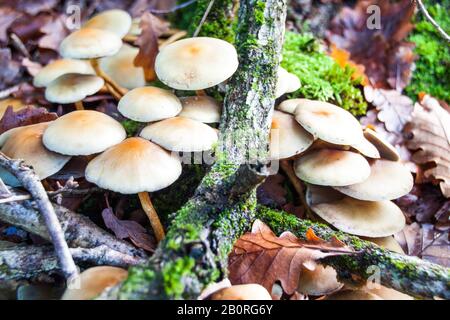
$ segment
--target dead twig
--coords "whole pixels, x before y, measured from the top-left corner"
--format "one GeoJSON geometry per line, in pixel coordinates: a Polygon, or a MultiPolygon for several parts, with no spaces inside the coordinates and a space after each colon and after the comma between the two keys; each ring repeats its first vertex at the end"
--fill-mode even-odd
{"type": "Polygon", "coordinates": [[[438,32],[446,41],[450,43],[450,37],[440,25],[435,21],[426,8],[422,1],[423,0],[415,0],[419,7],[419,8],[422,12],[427,20],[435,27],[438,32]]]}
{"type": "Polygon", "coordinates": [[[198,0],[190,0],[175,6],[170,9],[164,10],[153,9],[149,9],[150,12],[154,14],[166,14],[175,12],[193,4],[198,0]]]}
{"type": "Polygon", "coordinates": [[[204,16],[203,14],[202,18],[193,35],[193,37],[197,37],[200,32],[202,27],[206,20],[215,2],[215,0],[211,0],[208,6],[205,11],[204,16]]]}
{"type": "Polygon", "coordinates": [[[2,91],[0,91],[0,99],[3,99],[8,97],[12,94],[16,92],[20,89],[20,85],[22,84],[19,84],[12,87],[5,89],[2,91]]]}

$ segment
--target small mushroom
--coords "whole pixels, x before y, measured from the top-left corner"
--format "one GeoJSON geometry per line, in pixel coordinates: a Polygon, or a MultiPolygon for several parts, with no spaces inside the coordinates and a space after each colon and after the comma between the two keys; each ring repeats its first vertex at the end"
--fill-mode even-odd
{"type": "Polygon", "coordinates": [[[308,183],[323,186],[345,186],[365,181],[370,176],[370,168],[369,164],[365,158],[359,154],[350,151],[346,151],[327,149],[318,149],[304,155],[294,162],[294,169],[297,177],[308,183]]]}
{"type": "Polygon", "coordinates": [[[297,99],[288,99],[284,101],[277,106],[277,109],[283,112],[288,113],[294,115],[296,110],[297,106],[302,104],[303,103],[307,103],[312,100],[310,100],[301,98],[297,99]]]}
{"type": "Polygon", "coordinates": [[[211,295],[211,300],[273,300],[270,294],[263,286],[256,284],[247,284],[243,285],[236,285],[226,288],[220,290],[211,295]]]}
{"type": "Polygon", "coordinates": [[[50,150],[61,154],[74,156],[83,155],[90,155],[101,152],[108,148],[121,142],[126,138],[126,134],[125,130],[118,121],[103,113],[90,110],[81,110],[72,112],[64,115],[51,123],[45,131],[43,137],[43,142],[46,148],[50,150]]]}
{"type": "Polygon", "coordinates": [[[306,268],[302,268],[300,275],[298,287],[297,292],[307,295],[316,296],[328,295],[339,290],[343,287],[342,283],[338,282],[337,278],[337,274],[335,270],[331,267],[325,267],[321,265],[317,265],[314,270],[310,270],[306,268]]]}
{"type": "Polygon", "coordinates": [[[278,76],[276,88],[275,97],[278,98],[287,93],[289,93],[297,91],[301,86],[300,80],[297,76],[293,74],[288,72],[288,71],[281,67],[279,67],[278,72],[278,76]]]}
{"type": "Polygon", "coordinates": [[[83,60],[65,59],[59,59],[53,61],[41,69],[36,75],[33,80],[33,85],[36,87],[46,87],[53,81],[62,75],[71,73],[84,74],[95,75],[95,72],[89,62],[83,60]]]}
{"type": "Polygon", "coordinates": [[[120,38],[123,38],[130,31],[132,24],[132,18],[126,11],[117,9],[113,9],[104,11],[96,15],[87,21],[81,28],[88,29],[98,29],[108,31],[114,34],[120,38]]]}
{"type": "Polygon", "coordinates": [[[326,297],[326,300],[383,300],[382,298],[372,293],[368,292],[364,290],[344,290],[335,293],[326,297]]]}
{"type": "Polygon", "coordinates": [[[214,98],[207,96],[191,96],[189,97],[184,97],[180,98],[182,105],[182,110],[179,116],[187,118],[205,123],[220,123],[221,111],[222,107],[214,98]]]}
{"type": "Polygon", "coordinates": [[[232,76],[237,69],[238,65],[238,58],[236,50],[233,45],[225,41],[219,39],[204,37],[197,37],[177,41],[168,45],[161,49],[156,59],[155,66],[156,73],[160,81],[172,88],[180,90],[201,90],[215,86],[223,82],[232,76]]]}
{"type": "Polygon", "coordinates": [[[377,148],[363,136],[359,142],[353,144],[350,146],[359,152],[363,155],[369,158],[376,159],[377,159],[381,158],[380,154],[377,148]]]}
{"type": "Polygon", "coordinates": [[[386,160],[376,160],[371,162],[371,172],[369,177],[364,181],[356,184],[345,186],[335,188],[342,193],[356,199],[368,201],[374,201],[391,200],[399,198],[409,193],[413,189],[414,181],[412,174],[404,165],[399,162],[395,162],[386,160]]]}
{"type": "Polygon", "coordinates": [[[400,208],[390,201],[369,202],[345,197],[343,199],[328,203],[323,203],[315,205],[311,207],[314,212],[324,220],[338,229],[351,234],[365,237],[374,238],[390,236],[402,230],[405,225],[405,218],[400,208]]]}
{"type": "Polygon", "coordinates": [[[168,150],[183,152],[198,152],[211,150],[213,146],[218,140],[218,135],[216,130],[205,124],[194,120],[182,117],[175,117],[151,124],[147,126],[141,131],[140,136],[146,139],[158,144],[168,150]]]}
{"type": "Polygon", "coordinates": [[[314,185],[312,184],[307,184],[306,192],[306,196],[305,196],[307,204],[311,206],[322,203],[326,203],[335,201],[341,199],[346,196],[331,187],[314,185]]]}
{"type": "Polygon", "coordinates": [[[104,80],[96,75],[70,73],[61,76],[52,81],[47,87],[45,91],[45,96],[47,100],[53,103],[57,103],[66,104],[75,103],[77,110],[83,110],[82,100],[89,96],[94,94],[101,90],[104,84],[104,80]]]}
{"type": "Polygon", "coordinates": [[[79,287],[75,286],[74,288],[67,288],[61,299],[64,300],[90,300],[95,298],[101,294],[106,289],[114,286],[125,280],[128,274],[126,270],[120,268],[108,266],[98,266],[87,269],[79,275],[79,287]]]}
{"type": "Polygon", "coordinates": [[[381,158],[382,158],[393,161],[398,161],[400,160],[400,156],[395,147],[393,146],[388,142],[384,139],[377,133],[373,130],[367,127],[364,131],[364,135],[366,139],[372,143],[378,150],[380,154],[381,158]]]}
{"type": "Polygon", "coordinates": [[[301,127],[295,120],[293,116],[279,111],[274,111],[271,127],[270,142],[269,151],[271,159],[285,159],[300,154],[310,147],[314,141],[314,137],[301,127]]]}
{"type": "Polygon", "coordinates": [[[295,118],[300,124],[300,125],[317,138],[330,143],[341,145],[351,145],[360,142],[363,135],[363,132],[361,126],[356,118],[349,112],[337,106],[325,102],[308,100],[310,101],[305,101],[300,105],[298,105],[295,111],[295,118]]]}
{"type": "Polygon", "coordinates": [[[170,91],[154,87],[144,87],[131,90],[127,94],[123,96],[118,105],[118,111],[127,118],[140,122],[152,122],[174,117],[180,112],[182,107],[179,99],[170,91]]]}
{"type": "Polygon", "coordinates": [[[141,138],[128,138],[119,144],[110,148],[92,160],[87,166],[85,176],[88,181],[94,183],[100,187],[106,189],[124,194],[138,194],[142,207],[146,213],[150,221],[158,241],[164,239],[164,230],[157,214],[151,202],[148,192],[152,192],[160,190],[167,187],[177,180],[181,173],[181,163],[179,159],[157,145],[151,142],[141,138]]]}
{"type": "Polygon", "coordinates": [[[142,87],[146,85],[144,70],[142,67],[138,67],[134,65],[134,60],[138,53],[139,49],[124,43],[119,52],[113,56],[106,57],[99,59],[99,65],[100,69],[119,85],[124,88],[131,89],[142,87]]]}

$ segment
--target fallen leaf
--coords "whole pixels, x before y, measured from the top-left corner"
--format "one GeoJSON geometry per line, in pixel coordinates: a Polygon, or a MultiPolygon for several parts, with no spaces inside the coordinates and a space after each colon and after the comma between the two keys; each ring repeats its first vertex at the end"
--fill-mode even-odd
{"type": "Polygon", "coordinates": [[[350,54],[348,51],[339,48],[335,45],[331,43],[331,49],[330,56],[338,63],[340,67],[345,68],[348,66],[354,70],[352,75],[352,79],[356,80],[357,79],[362,79],[361,84],[365,86],[369,85],[369,80],[365,72],[365,67],[352,61],[350,58],[350,54]]]}
{"type": "Polygon", "coordinates": [[[65,21],[68,18],[64,15],[55,15],[45,24],[39,30],[44,34],[38,42],[38,46],[41,48],[51,49],[57,52],[62,41],[69,33],[68,29],[66,28],[65,21]]]}
{"type": "Polygon", "coordinates": [[[22,15],[21,13],[11,8],[7,7],[0,7],[0,41],[5,42],[7,42],[8,38],[7,31],[11,24],[22,15]]]}
{"type": "Polygon", "coordinates": [[[128,238],[138,247],[148,251],[153,252],[156,246],[155,240],[147,233],[145,228],[138,223],[134,221],[128,220],[121,220],[116,217],[111,208],[107,208],[102,211],[102,216],[105,223],[106,227],[113,231],[117,238],[122,239],[126,239],[128,238]]]}
{"type": "Polygon", "coordinates": [[[287,202],[286,198],[287,192],[283,185],[283,183],[285,180],[284,176],[280,174],[275,174],[277,175],[272,175],[268,177],[265,181],[257,190],[258,202],[263,205],[270,206],[284,206],[287,202]]]}
{"type": "Polygon", "coordinates": [[[17,9],[18,11],[22,11],[30,15],[34,16],[42,12],[49,12],[59,4],[60,0],[41,0],[37,1],[33,0],[4,0],[4,4],[17,9]]]}
{"type": "Polygon", "coordinates": [[[407,147],[414,152],[412,158],[414,162],[420,165],[427,165],[432,164],[430,168],[428,165],[424,171],[425,178],[433,178],[439,183],[441,191],[445,197],[450,198],[450,114],[441,106],[437,100],[427,95],[421,100],[421,104],[417,103],[414,107],[412,116],[412,120],[409,125],[405,130],[412,137],[406,143],[407,147]]]}
{"type": "Polygon", "coordinates": [[[24,66],[27,70],[30,75],[34,77],[34,76],[38,74],[39,71],[43,68],[41,64],[30,60],[31,59],[25,58],[23,59],[22,60],[22,66],[24,66]]]}
{"type": "Polygon", "coordinates": [[[337,242],[317,242],[317,239],[312,243],[298,239],[295,235],[289,232],[284,232],[279,238],[271,231],[269,227],[262,222],[258,220],[253,224],[251,233],[244,234],[235,244],[232,252],[229,258],[230,281],[234,284],[256,283],[262,285],[270,292],[275,282],[279,281],[283,289],[288,295],[293,295],[298,286],[299,276],[302,268],[314,270],[317,260],[330,256],[348,254],[352,253],[349,248],[337,245],[337,242]]]}
{"type": "Polygon", "coordinates": [[[20,64],[19,62],[13,60],[11,50],[8,48],[0,48],[0,91],[12,85],[16,84],[19,80],[21,75],[20,64]]]}
{"type": "Polygon", "coordinates": [[[0,121],[0,134],[8,130],[18,127],[30,125],[45,122],[52,121],[56,119],[57,117],[56,113],[49,112],[46,108],[37,108],[30,106],[19,110],[15,112],[10,105],[6,110],[3,116],[0,121]]]}
{"type": "Polygon", "coordinates": [[[159,51],[158,42],[158,37],[168,29],[169,25],[168,23],[154,16],[150,13],[146,12],[141,19],[140,27],[143,31],[136,41],[136,45],[139,47],[139,51],[134,61],[134,66],[141,67],[144,69],[145,77],[147,81],[152,81],[156,79],[156,74],[154,68],[156,57],[159,51]]]}

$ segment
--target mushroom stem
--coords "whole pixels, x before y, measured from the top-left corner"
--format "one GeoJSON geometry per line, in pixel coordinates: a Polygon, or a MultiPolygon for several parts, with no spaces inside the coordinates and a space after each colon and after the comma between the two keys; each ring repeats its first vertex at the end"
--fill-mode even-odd
{"type": "Polygon", "coordinates": [[[305,208],[307,217],[312,220],[314,217],[312,214],[311,210],[306,201],[306,200],[303,187],[301,182],[299,178],[296,176],[291,163],[287,160],[281,160],[280,163],[282,169],[288,177],[294,188],[298,194],[302,205],[305,208]]]}
{"type": "Polygon", "coordinates": [[[165,237],[165,233],[164,230],[157,213],[152,204],[149,194],[146,192],[140,192],[138,194],[142,207],[149,219],[157,240],[159,242],[165,237]]]}
{"type": "Polygon", "coordinates": [[[179,32],[175,33],[161,43],[159,47],[160,49],[182,38],[186,36],[187,34],[187,32],[185,31],[177,31],[179,32]]]}
{"type": "MultiPolygon", "coordinates": [[[[104,72],[103,72],[99,66],[98,61],[97,59],[91,59],[90,62],[94,70],[99,77],[103,78],[107,85],[106,86],[108,89],[113,88],[115,92],[120,94],[120,98],[121,97],[127,93],[129,91],[127,89],[123,88],[119,85],[110,77],[104,72]]],[[[114,94],[112,95],[116,97],[114,94]]]]}
{"type": "Polygon", "coordinates": [[[84,110],[84,106],[82,101],[77,101],[79,102],[75,102],[75,106],[76,110],[84,110]]]}

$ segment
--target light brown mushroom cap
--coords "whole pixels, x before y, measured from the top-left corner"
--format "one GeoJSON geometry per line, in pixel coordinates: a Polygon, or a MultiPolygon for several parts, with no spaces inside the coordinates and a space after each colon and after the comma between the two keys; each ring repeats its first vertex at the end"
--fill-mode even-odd
{"type": "Polygon", "coordinates": [[[219,123],[221,115],[222,107],[214,98],[206,96],[192,96],[190,97],[184,97],[180,98],[183,107],[181,112],[179,116],[187,118],[205,123],[219,123]]]}
{"type": "Polygon", "coordinates": [[[295,112],[295,111],[298,105],[300,105],[304,103],[309,103],[311,100],[300,98],[298,99],[288,99],[279,104],[276,109],[277,109],[286,113],[293,114],[294,116],[295,112]]]}
{"type": "Polygon", "coordinates": [[[120,123],[104,113],[90,110],[81,110],[66,114],[51,123],[45,131],[43,137],[43,144],[50,150],[61,154],[70,155],[89,155],[101,152],[108,148],[121,142],[126,138],[126,134],[125,130],[120,123]]]}
{"type": "Polygon", "coordinates": [[[36,87],[46,87],[53,81],[59,77],[65,74],[73,73],[82,74],[88,74],[95,75],[95,72],[89,62],[84,60],[64,59],[59,59],[54,61],[53,61],[41,69],[38,73],[33,80],[33,85],[36,87]]]}
{"type": "Polygon", "coordinates": [[[363,134],[361,126],[356,118],[349,112],[337,106],[325,102],[309,100],[311,101],[302,103],[301,106],[297,106],[295,113],[296,120],[309,132],[315,136],[315,137],[330,143],[344,145],[351,145],[359,142],[363,134]]]}
{"type": "Polygon", "coordinates": [[[368,238],[367,240],[372,242],[382,247],[391,251],[396,252],[401,254],[405,254],[404,250],[402,248],[399,243],[395,240],[393,236],[387,236],[389,237],[373,238],[368,238]]]}
{"type": "Polygon", "coordinates": [[[236,50],[233,45],[225,41],[219,39],[203,37],[197,37],[177,41],[164,47],[157,56],[155,66],[156,73],[160,81],[173,88],[180,90],[201,90],[217,85],[231,77],[237,69],[238,65],[238,59],[236,50]]]}
{"type": "Polygon", "coordinates": [[[124,116],[135,121],[142,122],[151,122],[174,117],[180,112],[182,107],[179,99],[170,91],[154,87],[140,87],[142,88],[137,88],[130,91],[119,101],[118,107],[118,111],[124,116]]]}
{"type": "Polygon", "coordinates": [[[117,9],[110,10],[104,11],[96,15],[87,21],[81,28],[88,29],[98,29],[108,31],[114,34],[120,38],[122,38],[130,31],[132,24],[132,19],[130,15],[126,11],[117,9]]]}
{"type": "Polygon", "coordinates": [[[236,285],[226,288],[220,290],[211,295],[211,300],[272,300],[270,293],[262,286],[257,284],[246,284],[244,285],[236,285]]]}
{"type": "Polygon", "coordinates": [[[70,160],[71,156],[66,156],[52,152],[45,148],[42,142],[42,135],[50,123],[48,122],[15,128],[7,131],[0,135],[0,140],[1,152],[13,159],[21,159],[25,160],[25,163],[32,166],[40,179],[44,179],[56,173],[62,169],[66,163],[70,160]]]}
{"type": "Polygon", "coordinates": [[[389,201],[370,202],[353,199],[349,197],[342,198],[344,199],[328,203],[317,204],[312,206],[313,211],[323,219],[338,229],[345,232],[355,235],[373,238],[384,237],[392,235],[402,230],[405,225],[405,218],[401,210],[393,202],[389,201]]]}
{"type": "Polygon", "coordinates": [[[379,159],[381,157],[379,152],[377,148],[363,136],[362,136],[360,141],[357,143],[351,145],[351,147],[355,149],[363,155],[369,158],[375,159],[379,159]]]}
{"type": "Polygon", "coordinates": [[[298,159],[294,165],[294,169],[297,176],[304,181],[312,184],[324,186],[345,186],[365,181],[370,176],[370,168],[369,164],[365,158],[359,154],[354,152],[329,149],[318,149],[306,154],[298,159]]]}
{"type": "Polygon", "coordinates": [[[374,294],[379,297],[385,300],[414,300],[414,298],[410,296],[395,290],[379,285],[378,288],[374,288],[372,289],[366,288],[367,292],[374,294]]]}
{"type": "Polygon", "coordinates": [[[52,81],[47,87],[45,91],[45,97],[49,102],[65,104],[74,103],[82,100],[89,96],[98,92],[104,86],[104,81],[102,78],[95,75],[81,74],[69,73],[71,74],[65,74],[52,81]]]}
{"type": "Polygon", "coordinates": [[[84,28],[74,32],[64,39],[60,46],[60,53],[62,57],[76,59],[91,59],[115,55],[120,49],[122,45],[122,40],[115,34],[105,30],[84,28]]]}
{"type": "Polygon", "coordinates": [[[383,300],[382,298],[372,293],[368,292],[364,290],[344,290],[333,294],[326,297],[326,300],[383,300]]]}
{"type": "Polygon", "coordinates": [[[364,135],[366,139],[374,145],[378,150],[380,154],[381,158],[382,158],[393,161],[398,161],[400,160],[400,156],[395,147],[390,144],[389,142],[384,139],[377,133],[373,130],[367,127],[364,131],[364,135]]]}
{"type": "Polygon", "coordinates": [[[306,193],[305,197],[308,205],[310,206],[322,203],[327,203],[335,201],[346,197],[341,193],[331,187],[325,186],[320,186],[311,184],[307,184],[306,193]]]}
{"type": "Polygon", "coordinates": [[[376,160],[371,162],[371,173],[367,180],[356,184],[340,187],[334,187],[340,192],[356,199],[368,201],[374,201],[391,200],[399,198],[407,194],[412,190],[414,183],[413,177],[408,168],[399,162],[384,160],[376,160]]]}
{"type": "Polygon", "coordinates": [[[301,127],[295,120],[293,116],[279,111],[274,111],[271,128],[269,152],[271,159],[286,159],[303,152],[311,146],[314,141],[314,137],[301,127]]]}
{"type": "Polygon", "coordinates": [[[144,70],[142,67],[136,67],[134,64],[134,59],[138,53],[139,49],[124,43],[119,52],[113,56],[101,58],[99,62],[100,69],[106,73],[110,77],[118,84],[122,87],[129,89],[132,89],[142,87],[146,85],[144,70]]]}
{"type": "Polygon", "coordinates": [[[288,71],[281,67],[279,67],[278,71],[278,75],[276,87],[275,97],[278,98],[287,93],[289,93],[297,91],[301,86],[301,84],[299,78],[295,75],[288,72],[288,71]]]}
{"type": "Polygon", "coordinates": [[[343,287],[342,283],[338,282],[337,278],[337,274],[335,270],[331,267],[325,267],[318,264],[313,271],[306,268],[302,268],[299,279],[298,287],[297,291],[302,294],[316,296],[326,295],[330,294],[339,290],[343,287]]]}
{"type": "Polygon", "coordinates": [[[141,131],[140,136],[144,138],[152,141],[171,151],[196,152],[211,150],[213,146],[218,140],[218,135],[216,130],[205,124],[197,121],[182,117],[175,117],[169,119],[163,120],[159,122],[148,125],[141,131]]]}
{"type": "Polygon", "coordinates": [[[67,288],[61,299],[64,300],[90,300],[95,298],[101,294],[106,289],[114,286],[125,280],[128,274],[126,270],[120,268],[108,266],[98,266],[87,269],[79,275],[79,281],[80,287],[74,288],[73,289],[67,288]]]}
{"type": "Polygon", "coordinates": [[[180,159],[153,143],[141,138],[134,137],[125,140],[119,144],[110,148],[92,160],[87,166],[85,176],[88,181],[94,183],[102,188],[125,194],[135,194],[141,192],[152,192],[160,190],[170,185],[177,180],[182,171],[180,159]]]}

